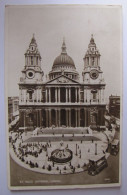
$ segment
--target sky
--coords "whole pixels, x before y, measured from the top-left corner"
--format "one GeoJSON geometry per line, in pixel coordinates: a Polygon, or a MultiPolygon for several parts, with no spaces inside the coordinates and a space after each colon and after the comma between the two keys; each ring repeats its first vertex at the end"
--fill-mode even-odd
{"type": "Polygon", "coordinates": [[[24,54],[28,48],[32,37],[34,32],[37,43],[42,59],[41,67],[44,72],[44,79],[47,73],[48,74],[52,67],[54,61],[57,56],[61,53],[61,49],[63,38],[64,37],[65,39],[67,50],[68,55],[71,56],[74,61],[76,68],[80,75],[80,81],[82,81],[82,72],[84,68],[84,64],[83,59],[87,50],[89,42],[90,42],[91,34],[93,34],[94,39],[98,49],[99,49],[101,56],[101,68],[106,85],[105,94],[106,99],[108,99],[109,95],[120,95],[121,90],[122,76],[122,47],[121,43],[122,43],[121,31],[122,27],[121,22],[121,10],[119,6],[95,6],[73,5],[57,5],[23,6],[19,6],[6,6],[5,13],[5,58],[6,80],[8,87],[8,96],[17,96],[19,93],[18,84],[21,76],[22,76],[21,72],[25,64],[25,59],[24,54]]]}

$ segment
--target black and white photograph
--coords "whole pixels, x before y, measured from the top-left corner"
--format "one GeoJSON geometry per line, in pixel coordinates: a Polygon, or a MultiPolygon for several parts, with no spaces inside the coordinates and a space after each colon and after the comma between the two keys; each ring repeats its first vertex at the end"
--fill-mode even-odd
{"type": "Polygon", "coordinates": [[[111,6],[101,5],[7,5],[5,9],[5,57],[6,99],[6,123],[8,154],[8,183],[9,189],[15,190],[30,189],[57,189],[107,187],[121,186],[121,136],[122,128],[121,124],[122,118],[122,17],[122,7],[115,5],[111,6]]]}

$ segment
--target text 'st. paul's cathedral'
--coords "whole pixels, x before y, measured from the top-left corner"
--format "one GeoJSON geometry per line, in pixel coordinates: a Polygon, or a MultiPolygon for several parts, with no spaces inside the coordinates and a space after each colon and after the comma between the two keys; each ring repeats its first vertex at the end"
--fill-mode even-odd
{"type": "Polygon", "coordinates": [[[79,75],[76,69],[75,63],[71,57],[67,53],[65,41],[63,41],[61,54],[54,60],[53,64],[52,69],[49,73],[48,77],[48,81],[44,82],[43,79],[43,72],[41,66],[41,56],[38,50],[37,44],[34,36],[33,36],[30,43],[29,47],[25,54],[25,65],[22,71],[22,76],[20,79],[19,88],[20,94],[19,103],[20,125],[20,129],[31,130],[35,129],[35,127],[41,127],[45,128],[56,127],[64,127],[62,128],[71,127],[75,128],[82,127],[86,127],[90,126],[93,128],[104,126],[104,114],[106,106],[104,98],[105,82],[104,84],[103,73],[100,66],[100,54],[96,46],[93,36],[92,36],[89,44],[88,49],[84,57],[84,67],[82,73],[83,82],[79,82],[79,75]]]}

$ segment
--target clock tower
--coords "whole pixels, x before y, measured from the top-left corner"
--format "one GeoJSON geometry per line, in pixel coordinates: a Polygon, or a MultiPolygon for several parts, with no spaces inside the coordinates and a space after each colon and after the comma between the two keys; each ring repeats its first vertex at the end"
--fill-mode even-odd
{"type": "Polygon", "coordinates": [[[43,74],[42,70],[41,69],[41,59],[40,52],[38,50],[36,41],[34,35],[33,36],[29,45],[29,47],[24,55],[25,55],[25,64],[24,68],[22,72],[22,78],[25,82],[26,83],[36,83],[34,82],[38,83],[42,82],[43,74]]]}
{"type": "Polygon", "coordinates": [[[25,55],[25,65],[23,70],[22,71],[22,77],[20,78],[19,87],[19,105],[20,123],[20,127],[24,128],[22,129],[26,128],[26,126],[32,129],[33,127],[38,125],[38,113],[41,112],[40,110],[35,107],[43,101],[42,85],[43,83],[43,72],[41,68],[41,56],[37,46],[36,40],[34,36],[34,34],[29,45],[29,47],[24,55],[25,55]]]}
{"type": "Polygon", "coordinates": [[[104,125],[104,118],[101,117],[104,116],[105,108],[106,104],[105,103],[104,90],[105,92],[105,83],[103,77],[103,73],[101,69],[100,62],[100,53],[96,46],[96,44],[92,34],[88,48],[83,60],[84,60],[84,69],[82,73],[83,79],[85,98],[86,96],[86,102],[89,103],[90,107],[89,109],[90,113],[91,126],[92,125],[104,125]]]}

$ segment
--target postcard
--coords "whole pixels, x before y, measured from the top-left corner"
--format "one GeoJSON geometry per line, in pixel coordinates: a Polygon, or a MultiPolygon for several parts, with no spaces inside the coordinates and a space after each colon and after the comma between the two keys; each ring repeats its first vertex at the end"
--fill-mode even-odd
{"type": "Polygon", "coordinates": [[[6,122],[8,154],[8,185],[10,190],[47,189],[91,188],[96,187],[112,187],[121,185],[121,159],[122,109],[122,16],[122,10],[121,6],[87,5],[7,5],[5,9],[5,64],[7,121],[6,122]]]}

